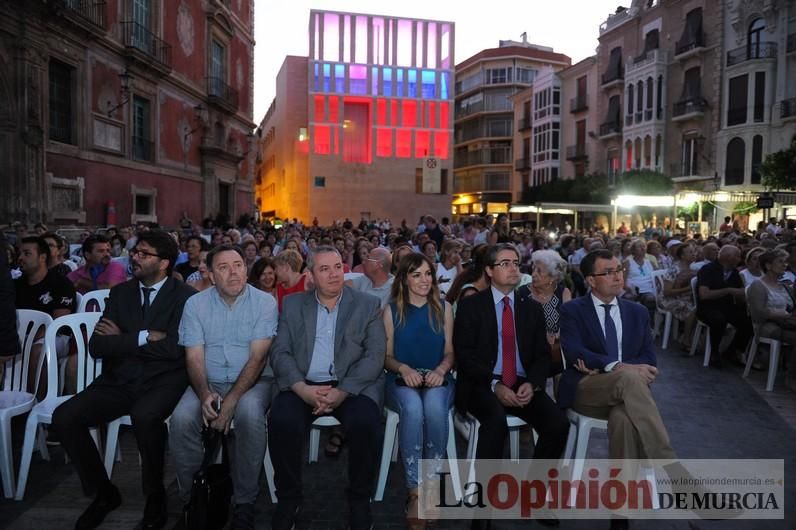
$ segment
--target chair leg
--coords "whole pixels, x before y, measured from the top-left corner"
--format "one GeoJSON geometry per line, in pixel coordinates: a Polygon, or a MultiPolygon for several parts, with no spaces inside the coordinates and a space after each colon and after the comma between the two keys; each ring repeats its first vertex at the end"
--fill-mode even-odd
{"type": "Polygon", "coordinates": [[[781,341],[772,341],[770,348],[769,365],[766,391],[772,391],[774,384],[779,363],[781,345],[781,341]]]}
{"type": "Polygon", "coordinates": [[[511,460],[515,462],[519,460],[519,429],[515,428],[509,429],[510,452],[510,456],[511,460]]]}
{"type": "Polygon", "coordinates": [[[109,480],[112,476],[114,461],[118,447],[118,439],[120,426],[120,422],[118,419],[108,423],[104,456],[104,464],[108,478],[109,480]]]}
{"type": "Polygon", "coordinates": [[[2,485],[5,498],[9,499],[14,497],[14,475],[13,454],[12,437],[10,417],[4,417],[0,421],[0,476],[2,476],[2,485]]]}
{"type": "Polygon", "coordinates": [[[32,456],[33,448],[39,423],[35,417],[31,414],[27,419],[23,444],[19,473],[15,495],[15,500],[22,501],[25,490],[32,456]]]}
{"type": "Polygon", "coordinates": [[[387,413],[385,428],[384,440],[376,491],[374,497],[374,501],[379,502],[383,500],[384,492],[389,471],[390,463],[393,452],[399,419],[398,414],[391,411],[387,413]]]}
{"type": "Polygon", "coordinates": [[[671,313],[666,313],[665,318],[664,324],[664,328],[662,342],[662,349],[667,349],[671,331],[673,318],[671,313]]]}
{"type": "Polygon", "coordinates": [[[575,507],[577,500],[577,494],[578,490],[574,483],[582,479],[583,470],[591,431],[591,426],[586,422],[581,421],[578,426],[578,433],[576,445],[575,457],[572,470],[572,481],[573,485],[570,498],[570,505],[575,507]]]}
{"type": "Polygon", "coordinates": [[[310,430],[309,453],[308,462],[313,463],[318,461],[318,457],[320,440],[320,429],[316,427],[312,427],[310,430]]]}
{"type": "Polygon", "coordinates": [[[399,448],[398,439],[398,432],[396,428],[393,445],[393,449],[391,457],[391,462],[395,463],[398,459],[399,448]]]}
{"type": "Polygon", "coordinates": [[[750,346],[743,374],[744,378],[748,377],[751,369],[754,362],[754,359],[757,353],[759,342],[759,337],[756,335],[754,335],[750,346]]]}
{"type": "Polygon", "coordinates": [[[571,422],[570,423],[570,427],[564,452],[562,464],[563,467],[568,467],[571,465],[573,457],[573,452],[575,447],[575,443],[577,436],[577,425],[571,422]]]}
{"type": "Polygon", "coordinates": [[[661,312],[656,310],[654,315],[653,328],[653,338],[657,338],[660,334],[661,318],[664,316],[661,312]]]}
{"type": "Polygon", "coordinates": [[[703,363],[703,367],[708,367],[710,362],[711,354],[711,348],[712,350],[711,342],[710,331],[708,327],[706,330],[706,344],[703,363]]]}
{"type": "Polygon", "coordinates": [[[454,421],[453,416],[453,411],[451,410],[449,414],[449,434],[446,448],[452,485],[454,491],[454,495],[457,501],[462,499],[462,495],[460,477],[457,456],[454,421]]]}
{"type": "Polygon", "coordinates": [[[39,424],[37,428],[36,445],[40,453],[41,458],[46,461],[50,460],[49,450],[48,450],[46,442],[47,433],[44,428],[43,424],[39,424]]]}
{"type": "Polygon", "coordinates": [[[274,471],[273,466],[270,455],[270,450],[268,445],[266,445],[266,450],[263,463],[265,475],[272,503],[276,504],[278,502],[276,494],[275,484],[274,479],[274,471]]]}
{"type": "Polygon", "coordinates": [[[651,490],[651,495],[652,509],[656,510],[660,509],[660,505],[657,490],[656,479],[655,475],[654,468],[644,468],[644,478],[649,482],[651,490]]]}
{"type": "Polygon", "coordinates": [[[690,356],[694,356],[696,354],[696,350],[701,336],[702,325],[697,321],[693,334],[690,352],[689,353],[690,356]]]}

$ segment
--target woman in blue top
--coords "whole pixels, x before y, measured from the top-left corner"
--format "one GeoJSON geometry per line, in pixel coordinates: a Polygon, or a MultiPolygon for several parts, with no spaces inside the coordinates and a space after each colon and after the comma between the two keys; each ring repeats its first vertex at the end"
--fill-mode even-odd
{"type": "MultiPolygon", "coordinates": [[[[426,521],[418,518],[419,459],[423,458],[441,461],[445,454],[448,436],[448,416],[453,396],[453,379],[449,374],[454,362],[452,340],[453,318],[451,305],[441,300],[433,263],[425,255],[415,253],[402,257],[393,283],[391,303],[385,307],[383,317],[387,340],[385,367],[389,373],[387,383],[387,404],[400,415],[399,431],[399,445],[404,465],[408,489],[407,508],[407,521],[409,529],[416,530],[425,528],[426,521]]],[[[424,485],[430,492],[439,486],[432,483],[424,485]]],[[[430,479],[436,477],[435,470],[430,469],[426,476],[430,479]]]]}

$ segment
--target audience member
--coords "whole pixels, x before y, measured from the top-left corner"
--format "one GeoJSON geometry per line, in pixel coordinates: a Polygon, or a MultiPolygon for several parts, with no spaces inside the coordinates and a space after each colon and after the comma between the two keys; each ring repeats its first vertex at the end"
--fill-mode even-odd
{"type": "Polygon", "coordinates": [[[82,243],[82,250],[85,264],[68,274],[68,278],[74,285],[77,292],[84,294],[89,291],[100,289],[108,289],[127,281],[127,273],[121,264],[111,261],[110,244],[104,236],[94,235],[89,237],[82,243]]]}
{"type": "Polygon", "coordinates": [[[250,272],[248,280],[249,284],[262,291],[272,295],[276,300],[276,275],[274,265],[272,260],[268,258],[261,258],[255,263],[250,272]]]}

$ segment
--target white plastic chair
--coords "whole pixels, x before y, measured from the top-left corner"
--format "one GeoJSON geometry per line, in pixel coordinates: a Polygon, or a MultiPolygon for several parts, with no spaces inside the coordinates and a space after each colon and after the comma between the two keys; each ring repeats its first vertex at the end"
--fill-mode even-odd
{"type": "Polygon", "coordinates": [[[660,302],[663,296],[664,288],[664,278],[668,271],[664,270],[656,270],[652,272],[652,276],[655,288],[656,310],[654,326],[655,336],[660,335],[660,325],[663,320],[664,327],[661,345],[662,349],[667,349],[673,322],[674,320],[674,331],[676,336],[679,321],[673,317],[673,314],[661,307],[660,302]]]}
{"type": "MultiPolygon", "coordinates": [[[[565,451],[564,466],[572,465],[571,479],[573,483],[577,480],[581,480],[585,461],[592,430],[608,430],[608,420],[595,418],[580,414],[571,409],[567,409],[567,417],[574,429],[570,428],[565,451]],[[571,457],[574,448],[574,462],[571,457]]],[[[650,468],[645,468],[645,477],[652,486],[651,496],[653,509],[659,509],[659,505],[654,470],[650,468]]],[[[575,506],[577,498],[577,488],[573,486],[570,495],[570,506],[575,506]]]]}
{"type": "MultiPolygon", "coordinates": [[[[511,460],[515,461],[519,461],[519,436],[521,428],[528,425],[525,421],[518,417],[507,414],[506,419],[507,426],[509,430],[510,456],[511,460]]],[[[474,460],[476,453],[478,441],[478,434],[480,427],[480,423],[475,417],[468,413],[464,423],[468,426],[469,433],[464,437],[468,440],[467,453],[467,460],[474,460]]],[[[532,430],[534,443],[538,442],[538,435],[535,430],[532,430]]]]}
{"type": "Polygon", "coordinates": [[[77,312],[82,313],[87,312],[91,302],[94,302],[97,309],[91,309],[91,311],[97,311],[100,313],[104,313],[106,302],[109,296],[110,289],[99,289],[97,290],[87,292],[81,297],[77,312]]]}
{"type": "Polygon", "coordinates": [[[37,437],[37,432],[41,424],[51,424],[54,410],[73,396],[69,395],[58,396],[57,359],[55,346],[56,334],[62,327],[69,327],[76,342],[78,367],[77,382],[77,392],[81,391],[93,381],[101,372],[101,362],[89,356],[87,340],[84,340],[83,329],[85,327],[86,337],[89,339],[102,314],[94,312],[66,315],[55,319],[46,331],[44,346],[47,370],[47,392],[44,400],[34,405],[27,419],[18,480],[15,497],[16,501],[23,499],[31,461],[34,443],[37,437]]]}
{"type": "MultiPolygon", "coordinates": [[[[35,338],[41,328],[45,330],[52,323],[52,319],[47,313],[31,310],[17,310],[17,332],[21,345],[21,353],[5,363],[3,370],[3,389],[0,393],[0,474],[5,498],[14,498],[14,482],[15,484],[11,422],[12,418],[29,412],[35,404],[39,379],[38,372],[33,390],[28,388],[28,374],[30,370],[30,355],[35,338]]],[[[43,350],[35,369],[39,371],[44,358],[43,350]]]]}
{"type": "MultiPolygon", "coordinates": [[[[705,343],[706,343],[703,362],[703,367],[709,367],[712,350],[710,335],[710,329],[706,323],[697,318],[689,355],[694,356],[698,345],[701,338],[701,334],[704,329],[705,333],[705,343]]],[[[691,279],[691,290],[695,305],[698,305],[698,289],[697,282],[698,278],[696,276],[691,279]]],[[[734,327],[728,323],[727,328],[729,330],[734,330],[734,327]]]]}
{"type": "Polygon", "coordinates": [[[769,364],[766,391],[772,392],[780,359],[780,355],[782,347],[782,341],[773,338],[763,337],[759,336],[759,326],[753,323],[754,335],[752,340],[750,346],[743,375],[744,378],[748,377],[760,343],[769,345],[769,364]]]}

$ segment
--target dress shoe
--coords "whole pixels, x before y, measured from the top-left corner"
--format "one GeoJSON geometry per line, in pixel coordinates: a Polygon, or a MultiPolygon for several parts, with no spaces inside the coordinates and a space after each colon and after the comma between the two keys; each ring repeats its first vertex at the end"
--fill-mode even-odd
{"type": "Polygon", "coordinates": [[[168,518],[166,494],[164,488],[148,495],[145,506],[142,527],[145,530],[159,530],[165,526],[168,518]]]}
{"type": "Polygon", "coordinates": [[[101,488],[94,500],[78,519],[75,526],[75,530],[91,530],[99,526],[109,513],[121,505],[121,496],[119,490],[111,483],[101,488]]]}
{"type": "Polygon", "coordinates": [[[611,518],[609,530],[629,530],[629,520],[622,518],[611,518]]]}
{"type": "Polygon", "coordinates": [[[286,502],[279,502],[272,516],[272,530],[294,530],[300,509],[300,505],[286,502]]]}

